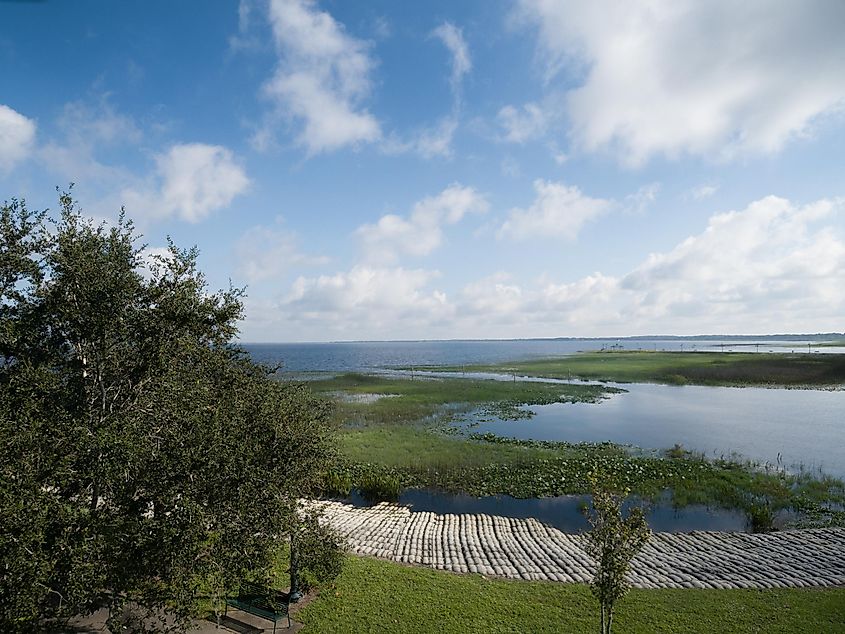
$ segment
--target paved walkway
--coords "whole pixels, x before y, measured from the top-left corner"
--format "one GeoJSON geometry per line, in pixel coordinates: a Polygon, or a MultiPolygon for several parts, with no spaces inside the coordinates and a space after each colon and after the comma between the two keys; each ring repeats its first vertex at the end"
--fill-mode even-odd
{"type": "MultiPolygon", "coordinates": [[[[510,578],[570,582],[589,582],[594,565],[583,547],[583,535],[563,533],[534,519],[520,519],[483,515],[440,515],[428,512],[411,513],[407,507],[384,503],[363,509],[339,502],[318,502],[324,507],[327,520],[346,537],[352,551],[356,553],[462,573],[471,572],[510,578]]],[[[845,528],[830,529],[811,529],[760,534],[712,532],[656,533],[632,563],[629,579],[636,588],[759,588],[845,586],[845,528]]]]}
{"type": "MultiPolygon", "coordinates": [[[[273,631],[273,622],[236,609],[229,608],[228,616],[221,616],[219,628],[213,617],[191,621],[191,634],[224,634],[232,632],[240,634],[259,634],[273,631]]],[[[111,634],[112,630],[107,629],[106,624],[109,614],[107,609],[100,609],[90,615],[75,618],[71,620],[67,627],[56,630],[56,634],[111,634]]],[[[277,632],[288,634],[294,634],[303,628],[302,624],[292,620],[290,628],[284,627],[288,624],[284,618],[278,622],[277,632]]],[[[161,631],[161,624],[149,620],[147,627],[149,632],[161,631]]],[[[173,624],[173,619],[167,619],[168,626],[173,624]]]]}

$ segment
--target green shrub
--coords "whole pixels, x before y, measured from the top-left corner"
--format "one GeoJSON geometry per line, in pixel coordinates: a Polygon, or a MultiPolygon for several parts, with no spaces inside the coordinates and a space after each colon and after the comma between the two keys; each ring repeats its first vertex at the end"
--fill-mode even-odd
{"type": "Polygon", "coordinates": [[[301,591],[307,591],[311,588],[327,584],[335,580],[341,572],[345,561],[346,544],[339,534],[325,522],[320,522],[316,516],[306,516],[300,519],[295,538],[298,560],[298,579],[301,591]]]}
{"type": "Polygon", "coordinates": [[[751,504],[747,511],[749,525],[753,533],[764,533],[773,531],[774,515],[771,505],[767,500],[762,502],[756,502],[751,504]]]}
{"type": "Polygon", "coordinates": [[[324,496],[331,497],[348,497],[352,488],[352,480],[349,471],[345,469],[332,469],[324,474],[321,492],[324,496]]]}
{"type": "Polygon", "coordinates": [[[365,500],[373,502],[392,501],[398,501],[401,490],[401,483],[398,477],[392,474],[368,472],[362,475],[358,483],[358,489],[361,495],[365,500]]]}
{"type": "Polygon", "coordinates": [[[678,460],[683,459],[689,456],[691,452],[685,449],[682,444],[676,443],[673,447],[665,451],[666,457],[671,459],[678,460]]]}

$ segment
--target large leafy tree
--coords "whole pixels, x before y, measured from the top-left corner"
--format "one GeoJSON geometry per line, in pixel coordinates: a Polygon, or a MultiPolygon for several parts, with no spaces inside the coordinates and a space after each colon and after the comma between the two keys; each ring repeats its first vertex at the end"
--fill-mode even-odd
{"type": "Polygon", "coordinates": [[[230,344],[242,313],[241,290],[210,293],[196,265],[197,252],[171,246],[166,256],[148,258],[132,227],[122,216],[115,226],[95,225],[80,214],[69,193],[60,194],[60,217],[51,222],[16,199],[0,208],[0,631],[25,631],[106,605],[116,616],[127,602],[146,610],[146,619],[166,613],[181,626],[187,623],[201,591],[221,591],[242,576],[268,570],[280,538],[298,528],[296,499],[311,492],[335,453],[326,405],[302,385],[278,383],[230,344]]]}

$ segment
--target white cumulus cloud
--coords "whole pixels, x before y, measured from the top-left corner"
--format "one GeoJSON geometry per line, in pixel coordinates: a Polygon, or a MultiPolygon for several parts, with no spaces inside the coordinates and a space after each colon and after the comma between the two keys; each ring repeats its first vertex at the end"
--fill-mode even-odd
{"type": "Polygon", "coordinates": [[[328,13],[320,10],[314,0],[270,0],[269,16],[280,61],[274,74],[263,86],[263,93],[274,103],[275,111],[255,137],[258,146],[266,143],[277,118],[286,119],[297,132],[297,142],[306,147],[309,154],[333,151],[345,146],[378,140],[381,136],[380,123],[361,104],[371,91],[370,73],[374,65],[367,43],[353,37],[328,13]]]}
{"type": "Polygon", "coordinates": [[[804,206],[797,206],[782,198],[770,196],[754,202],[742,210],[717,214],[711,217],[704,232],[688,238],[668,252],[650,255],[642,264],[620,281],[620,291],[633,293],[628,303],[631,314],[637,320],[671,321],[707,324],[715,331],[738,332],[804,330],[835,326],[833,317],[845,307],[845,290],[841,282],[845,277],[845,242],[832,226],[818,223],[842,211],[843,201],[823,200],[804,206]]]}
{"type": "Polygon", "coordinates": [[[452,141],[458,126],[457,116],[449,115],[440,120],[435,126],[423,130],[409,147],[414,149],[418,154],[424,158],[429,159],[437,156],[444,157],[448,157],[452,156],[452,141]]]}
{"type": "Polygon", "coordinates": [[[632,213],[643,213],[656,199],[659,193],[661,187],[659,183],[653,182],[642,186],[635,192],[625,197],[625,204],[628,211],[632,213]]]}
{"type": "Polygon", "coordinates": [[[36,123],[8,106],[0,104],[0,171],[7,171],[28,157],[33,149],[36,131],[36,123]]]}
{"type": "Polygon", "coordinates": [[[250,184],[248,177],[230,150],[221,146],[198,143],[173,145],[168,151],[156,156],[156,169],[152,184],[145,188],[127,188],[121,194],[130,213],[154,217],[164,217],[175,216],[189,222],[199,222],[213,212],[228,206],[236,196],[244,192],[250,184]]]}
{"type": "Polygon", "coordinates": [[[300,277],[295,281],[289,294],[274,307],[275,315],[281,324],[293,325],[308,338],[322,340],[329,339],[385,339],[402,337],[404,333],[422,331],[431,324],[451,317],[451,309],[443,292],[426,287],[439,276],[439,272],[420,269],[389,268],[358,265],[347,271],[312,278],[300,277]]]}
{"type": "Polygon", "coordinates": [[[38,151],[38,155],[48,168],[60,175],[62,179],[70,182],[101,183],[111,186],[131,179],[130,173],[121,166],[102,162],[100,157],[105,149],[122,146],[137,146],[144,136],[134,119],[116,110],[109,101],[106,94],[95,101],[87,102],[82,100],[66,103],[57,121],[57,127],[61,134],[43,144],[38,151]]]}
{"type": "Polygon", "coordinates": [[[470,315],[481,316],[485,319],[512,321],[524,306],[523,290],[507,273],[499,272],[468,284],[462,289],[460,300],[460,315],[464,318],[470,315]]]}
{"type": "Polygon", "coordinates": [[[298,244],[298,236],[292,231],[285,229],[281,218],[277,218],[276,224],[272,226],[259,225],[249,228],[241,237],[235,246],[235,250],[242,272],[250,283],[279,277],[294,267],[309,267],[322,265],[328,262],[327,257],[302,254],[298,244]]]}
{"type": "Polygon", "coordinates": [[[502,107],[497,115],[497,119],[504,132],[504,140],[515,143],[521,143],[541,137],[547,130],[549,123],[549,114],[546,109],[535,103],[528,103],[519,108],[509,105],[502,107]]]}
{"type": "Polygon", "coordinates": [[[651,254],[626,274],[615,276],[597,272],[574,280],[523,282],[502,271],[469,283],[450,295],[434,286],[440,276],[435,271],[362,265],[331,275],[298,278],[286,296],[264,314],[265,320],[307,339],[361,339],[463,337],[612,336],[638,334],[744,333],[838,331],[845,308],[845,240],[839,220],[845,211],[845,199],[823,200],[801,206],[771,195],[738,210],[713,214],[704,229],[662,252],[651,254]]]}
{"type": "Polygon", "coordinates": [[[557,237],[573,240],[584,224],[609,210],[613,205],[612,201],[599,198],[593,198],[583,194],[578,187],[539,179],[534,182],[536,197],[533,203],[526,209],[516,208],[511,210],[507,219],[498,230],[498,238],[526,239],[540,237],[557,237]]]}
{"type": "Polygon", "coordinates": [[[727,159],[738,154],[776,152],[793,137],[808,134],[821,116],[840,111],[845,103],[845,41],[840,32],[845,20],[845,3],[822,0],[790,0],[773,4],[764,0],[661,1],[637,0],[621,3],[608,0],[586,3],[569,0],[521,0],[517,19],[538,29],[540,57],[544,60],[549,84],[564,67],[583,79],[579,86],[568,91],[566,109],[574,142],[587,151],[606,149],[616,152],[623,163],[637,167],[656,154],[672,158],[687,154],[727,159]]]}
{"type": "MultiPolygon", "coordinates": [[[[845,200],[824,199],[802,206],[772,195],[750,203],[745,209],[714,214],[703,231],[662,252],[652,254],[626,274],[616,277],[597,272],[570,282],[546,282],[534,287],[512,282],[504,286],[501,278],[467,287],[465,301],[487,297],[499,300],[480,304],[494,320],[489,323],[508,325],[487,335],[510,336],[508,328],[522,336],[732,333],[797,332],[826,332],[838,330],[845,307],[845,237],[837,226],[837,217],[845,211],[845,200]]],[[[457,305],[456,315],[472,315],[474,300],[466,307],[457,305]]]]}
{"type": "Polygon", "coordinates": [[[712,196],[715,195],[719,188],[717,185],[706,183],[694,187],[687,193],[695,200],[703,200],[712,196]]]}
{"type": "Polygon", "coordinates": [[[367,260],[377,262],[393,262],[402,255],[421,256],[429,254],[441,244],[443,237],[443,226],[457,223],[466,215],[471,213],[484,214],[489,208],[489,204],[484,196],[471,187],[453,184],[435,196],[425,198],[416,203],[407,217],[391,214],[383,215],[376,224],[364,224],[355,231],[360,240],[367,260]]]}

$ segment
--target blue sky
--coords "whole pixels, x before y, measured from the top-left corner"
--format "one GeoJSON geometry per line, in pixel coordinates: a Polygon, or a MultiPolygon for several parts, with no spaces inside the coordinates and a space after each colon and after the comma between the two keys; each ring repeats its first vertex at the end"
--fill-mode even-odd
{"type": "Polygon", "coordinates": [[[171,235],[179,246],[198,245],[210,287],[247,286],[243,341],[301,341],[843,331],[845,295],[845,4],[831,0],[764,2],[573,2],[562,0],[427,2],[301,0],[0,2],[0,198],[25,197],[32,208],[55,207],[55,187],[71,183],[86,214],[108,222],[124,204],[154,253],[171,235]]]}

